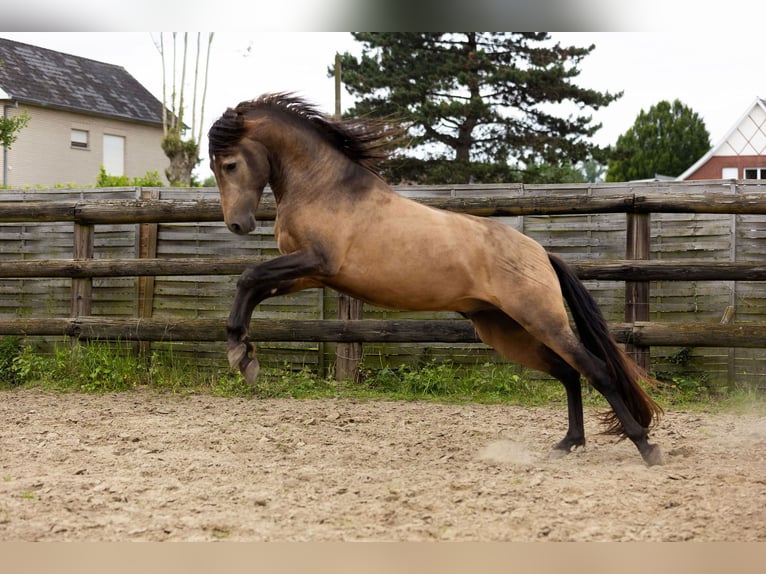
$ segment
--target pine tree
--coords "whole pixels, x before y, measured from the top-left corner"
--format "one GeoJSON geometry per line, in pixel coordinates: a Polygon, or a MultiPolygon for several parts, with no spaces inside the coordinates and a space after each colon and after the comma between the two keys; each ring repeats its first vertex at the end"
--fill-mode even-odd
{"type": "Polygon", "coordinates": [[[710,149],[709,134],[703,121],[698,114],[677,99],[672,104],[664,100],[653,106],[646,112],[642,109],[632,127],[619,137],[609,160],[606,181],[626,181],[653,178],[659,175],[677,177],[710,149]]]}
{"type": "Polygon", "coordinates": [[[408,123],[409,145],[389,167],[386,174],[392,181],[447,182],[529,180],[542,164],[557,166],[573,165],[591,158],[602,159],[605,151],[587,140],[601,127],[580,110],[587,108],[597,109],[622,96],[581,88],[572,82],[579,75],[578,64],[595,48],[564,47],[552,41],[547,33],[472,33],[353,33],[354,38],[365,45],[360,59],[346,52],[341,58],[342,79],[347,89],[356,99],[356,105],[346,114],[357,117],[398,118],[408,123]],[[578,115],[562,117],[555,112],[563,102],[579,109],[578,115]]]}

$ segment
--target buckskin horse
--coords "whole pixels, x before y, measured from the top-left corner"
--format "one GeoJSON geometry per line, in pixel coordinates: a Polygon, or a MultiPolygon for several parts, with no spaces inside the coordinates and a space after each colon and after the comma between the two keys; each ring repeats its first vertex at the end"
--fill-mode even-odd
{"type": "Polygon", "coordinates": [[[380,122],[332,119],[292,93],[274,93],[229,108],[208,130],[210,164],[218,186],[225,223],[231,232],[244,236],[255,229],[255,213],[267,183],[277,200],[274,233],[281,256],[249,267],[240,276],[227,325],[228,361],[251,384],[260,372],[247,329],[255,306],[264,299],[324,285],[377,306],[396,309],[458,312],[472,321],[479,338],[504,357],[553,376],[565,386],[568,405],[568,431],[550,454],[560,456],[585,443],[580,375],[607,399],[612,410],[604,415],[605,433],[632,440],[648,466],[664,462],[660,448],[647,439],[662,410],[640,385],[652,381],[617,345],[597,304],[573,271],[558,257],[546,252],[538,242],[497,221],[431,208],[404,197],[389,187],[376,170],[391,132],[380,122]],[[564,299],[570,308],[578,335],[570,327],[564,299]]]}

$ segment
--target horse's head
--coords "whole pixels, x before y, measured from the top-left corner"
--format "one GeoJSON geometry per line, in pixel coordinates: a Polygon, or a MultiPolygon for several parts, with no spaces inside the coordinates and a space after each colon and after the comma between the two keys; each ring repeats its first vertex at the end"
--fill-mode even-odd
{"type": "MultiPolygon", "coordinates": [[[[386,122],[337,121],[324,115],[301,99],[289,93],[265,94],[255,100],[242,102],[235,108],[230,108],[213,124],[208,133],[210,162],[220,193],[225,222],[231,231],[238,234],[247,234],[255,228],[255,214],[264,188],[270,181],[278,203],[289,187],[291,193],[298,193],[302,185],[317,186],[316,175],[323,177],[326,186],[335,186],[329,180],[349,173],[348,162],[352,162],[361,168],[375,174],[378,162],[385,157],[384,149],[399,133],[398,128],[389,128],[386,122]]],[[[363,173],[360,168],[354,173],[363,173]]]]}
{"type": "Polygon", "coordinates": [[[209,130],[209,145],[210,167],[215,177],[220,194],[225,223],[231,232],[242,235],[250,233],[255,227],[255,216],[263,191],[269,180],[270,168],[267,149],[260,143],[247,137],[247,131],[244,118],[234,110],[229,109],[209,130]]]}

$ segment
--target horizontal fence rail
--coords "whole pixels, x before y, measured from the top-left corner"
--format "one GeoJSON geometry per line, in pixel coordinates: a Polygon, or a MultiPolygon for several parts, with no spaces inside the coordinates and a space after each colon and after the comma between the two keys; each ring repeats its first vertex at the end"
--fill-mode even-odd
{"type": "MultiPolygon", "coordinates": [[[[333,320],[290,320],[252,319],[250,325],[251,338],[260,342],[289,342],[309,341],[313,342],[410,343],[480,343],[472,324],[466,320],[389,320],[367,319],[347,321],[333,320]]],[[[107,339],[127,341],[221,341],[226,339],[225,319],[182,319],[177,320],[94,317],[73,318],[21,318],[0,320],[0,335],[49,336],[65,336],[88,339],[107,339]]],[[[638,322],[612,324],[609,329],[618,342],[649,346],[690,346],[759,348],[766,347],[766,325],[752,324],[730,324],[638,322]]]]}
{"type": "MultiPolygon", "coordinates": [[[[547,196],[498,197],[412,198],[420,203],[445,210],[486,217],[533,215],[558,215],[616,213],[686,213],[766,215],[766,203],[762,194],[741,194],[733,195],[721,192],[708,192],[696,197],[682,194],[650,193],[634,193],[630,195],[600,196],[567,195],[547,196]]],[[[91,202],[0,202],[0,223],[38,222],[74,222],[82,225],[148,223],[217,222],[224,221],[219,201],[213,200],[104,200],[91,202]]],[[[257,219],[272,220],[277,216],[273,196],[265,195],[255,215],[257,219]]]]}
{"type": "MultiPolygon", "coordinates": [[[[68,278],[201,275],[238,275],[254,262],[250,258],[176,258],[172,259],[121,259],[117,260],[69,259],[13,261],[0,261],[0,278],[68,278]]],[[[722,280],[766,281],[766,264],[706,261],[671,260],[601,261],[568,262],[580,278],[586,280],[651,281],[673,280],[688,281],[722,280]]]]}

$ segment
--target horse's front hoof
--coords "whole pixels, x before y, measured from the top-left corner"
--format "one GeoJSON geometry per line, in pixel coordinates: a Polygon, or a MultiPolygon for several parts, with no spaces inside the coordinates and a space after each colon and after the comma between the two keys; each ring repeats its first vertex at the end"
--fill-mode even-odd
{"type": "Polygon", "coordinates": [[[248,384],[252,385],[258,377],[260,370],[258,359],[254,355],[252,344],[246,342],[242,342],[230,347],[227,353],[228,360],[231,370],[238,369],[248,384]],[[253,352],[253,356],[249,355],[253,352]]]}
{"type": "Polygon", "coordinates": [[[240,343],[228,349],[227,356],[230,368],[233,370],[239,367],[248,354],[248,346],[244,343],[240,343]]]}
{"type": "Polygon", "coordinates": [[[665,465],[665,459],[662,451],[659,446],[655,445],[648,445],[648,447],[645,451],[641,453],[645,462],[648,466],[665,465]]]}
{"type": "Polygon", "coordinates": [[[249,358],[245,359],[247,362],[244,366],[240,366],[240,370],[245,380],[249,385],[253,385],[257,379],[260,371],[259,362],[256,358],[249,358]]]}

